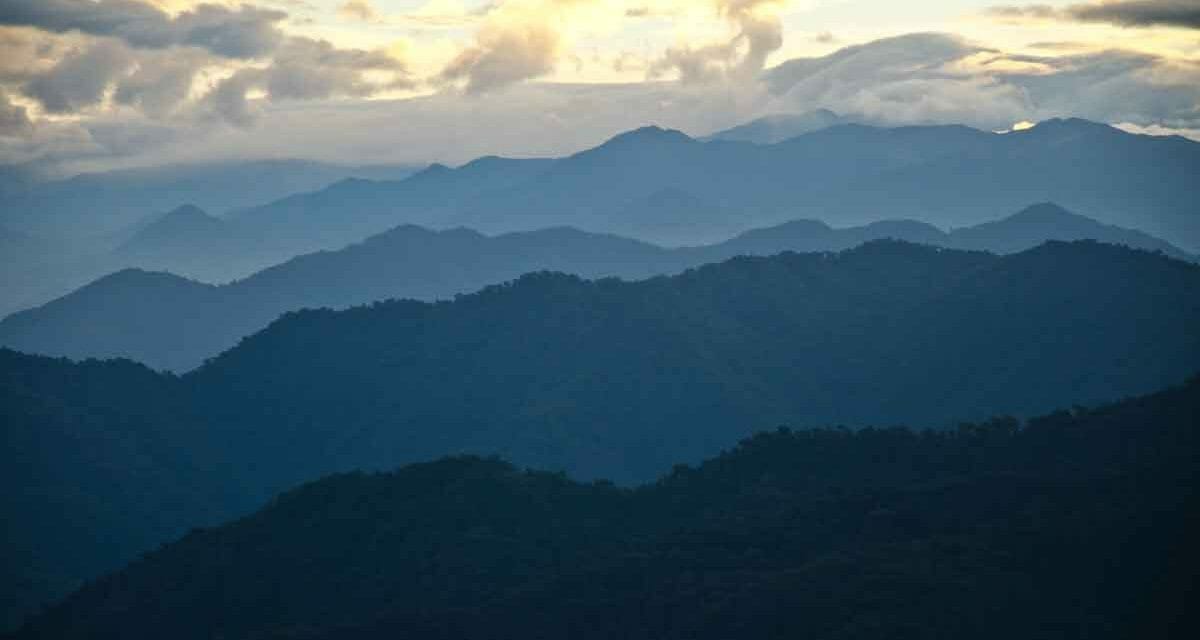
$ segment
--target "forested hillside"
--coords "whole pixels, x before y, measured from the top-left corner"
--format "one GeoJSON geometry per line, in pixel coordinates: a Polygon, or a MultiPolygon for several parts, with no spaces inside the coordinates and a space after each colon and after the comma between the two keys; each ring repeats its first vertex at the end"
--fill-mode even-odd
{"type": "Polygon", "coordinates": [[[580,484],[561,475],[523,471],[496,459],[457,458],[406,467],[392,473],[338,475],[290,491],[253,516],[210,530],[197,531],[114,574],[95,581],[33,621],[13,638],[339,638],[798,638],[1187,638],[1196,628],[1194,576],[1200,565],[1193,539],[1198,510],[1200,378],[1179,388],[1099,408],[1054,412],[1023,425],[1008,417],[931,433],[896,429],[785,431],[759,434],[700,467],[680,467],[653,484],[630,490],[604,483],[580,484]]]}
{"type": "MultiPolygon", "coordinates": [[[[800,220],[744,233],[720,243],[695,247],[667,248],[617,236],[560,228],[490,236],[466,229],[436,231],[407,224],[339,250],[306,254],[223,286],[208,285],[167,274],[131,269],[112,274],[45,305],[0,320],[0,345],[31,353],[76,358],[129,358],[157,369],[185,372],[228,349],[288,311],[326,307],[337,309],[395,298],[436,301],[504,282],[534,271],[556,271],[592,279],[608,277],[635,279],[677,273],[687,268],[724,261],[738,255],[763,256],[784,252],[842,251],[873,240],[890,239],[953,248],[1009,253],[1027,250],[1050,240],[1094,240],[1159,252],[1182,260],[1195,258],[1168,243],[1136,231],[1105,225],[1045,202],[994,222],[947,231],[913,220],[886,220],[858,227],[834,228],[817,220],[800,220]]],[[[152,237],[185,226],[187,243],[206,233],[210,222],[201,212],[185,209],[163,227],[146,230],[152,237]]],[[[172,240],[158,237],[159,250],[176,257],[172,240]]],[[[205,263],[225,259],[210,248],[197,256],[205,263]]]]}
{"type": "Polygon", "coordinates": [[[634,283],[541,273],[438,304],[396,300],[342,311],[317,310],[291,313],[195,372],[175,378],[127,362],[78,364],[2,351],[0,385],[7,442],[0,465],[13,492],[9,537],[4,563],[12,568],[4,602],[36,601],[189,527],[247,512],[278,490],[336,471],[385,469],[457,453],[499,454],[517,464],[628,483],[650,480],[677,463],[697,462],[751,433],[779,425],[917,425],[936,428],[1004,413],[1027,416],[1065,406],[1102,402],[1179,383],[1200,368],[1200,267],[1159,255],[1091,242],[1053,243],[1009,257],[884,241],[843,252],[738,259],[634,283]]]}

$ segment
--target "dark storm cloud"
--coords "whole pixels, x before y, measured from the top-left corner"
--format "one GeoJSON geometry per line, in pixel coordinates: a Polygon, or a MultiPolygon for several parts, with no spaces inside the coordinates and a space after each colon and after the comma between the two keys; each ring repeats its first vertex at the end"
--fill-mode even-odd
{"type": "Polygon", "coordinates": [[[999,17],[1071,20],[1076,21],[1106,23],[1122,26],[1140,27],[1153,26],[1170,26],[1195,29],[1200,29],[1200,3],[1196,0],[1116,0],[1072,5],[1064,9],[1059,9],[1046,5],[1000,6],[989,9],[991,14],[999,17]]]}
{"type": "Polygon", "coordinates": [[[154,49],[175,46],[194,46],[204,48],[217,55],[230,58],[253,58],[268,55],[284,38],[276,24],[288,17],[284,12],[245,6],[235,9],[213,4],[203,4],[174,17],[151,5],[134,0],[5,0],[0,5],[0,25],[26,26],[57,33],[76,31],[91,35],[120,38],[133,47],[154,49]]]}
{"type": "Polygon", "coordinates": [[[1128,0],[1126,1],[1074,6],[1069,9],[1070,13],[1079,20],[1108,22],[1121,25],[1132,26],[1164,25],[1192,28],[1200,28],[1200,3],[1196,0],[1128,0]]]}

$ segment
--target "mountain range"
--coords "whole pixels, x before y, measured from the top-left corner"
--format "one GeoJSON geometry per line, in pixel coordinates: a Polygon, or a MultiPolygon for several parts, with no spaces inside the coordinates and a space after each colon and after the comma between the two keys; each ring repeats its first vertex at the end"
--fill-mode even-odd
{"type": "Polygon", "coordinates": [[[437,227],[467,226],[490,234],[566,225],[671,245],[709,243],[745,230],[799,218],[819,218],[844,227],[889,217],[910,218],[946,227],[968,226],[996,218],[1033,202],[1054,201],[1071,210],[1086,211],[1098,221],[1148,232],[1193,252],[1200,248],[1200,224],[1196,223],[1193,176],[1200,172],[1200,144],[1183,138],[1136,135],[1084,119],[1048,120],[1030,129],[1000,134],[958,126],[881,128],[857,124],[835,125],[772,144],[717,140],[703,143],[677,131],[648,127],[619,135],[599,146],[561,159],[539,161],[489,158],[454,169],[437,166],[401,182],[359,181],[247,210],[240,215],[277,228],[324,229],[337,221],[362,225],[411,223],[437,227]],[[659,207],[664,194],[705,214],[680,220],[689,207],[659,207]],[[733,215],[707,215],[711,210],[733,215]]]}
{"type": "Polygon", "coordinates": [[[456,168],[436,164],[412,175],[410,167],[344,167],[276,162],[134,170],[35,184],[3,197],[0,225],[48,242],[51,258],[16,264],[0,295],[0,313],[32,308],[122,267],[162,270],[210,283],[229,282],[301,254],[336,249],[406,223],[441,229],[469,227],[490,235],[565,226],[673,246],[711,244],[745,231],[799,219],[822,219],[841,228],[889,218],[915,219],[945,228],[973,226],[1039,201],[1055,202],[1103,222],[1149,233],[1193,253],[1200,250],[1200,225],[1196,221],[1193,176],[1200,172],[1200,144],[1183,138],[1137,135],[1086,120],[1049,120],[1027,130],[1001,134],[958,126],[880,127],[838,122],[840,115],[816,113],[775,117],[702,140],[653,126],[624,133],[595,148],[562,158],[526,159],[484,157],[456,168]],[[183,233],[172,212],[189,202],[227,223],[222,232],[183,233]],[[159,223],[177,229],[163,248],[138,232],[159,223]]]}
{"type": "MultiPolygon", "coordinates": [[[[589,278],[618,277],[636,280],[744,255],[769,255],[785,251],[839,251],[873,240],[888,238],[947,247],[1009,253],[1028,249],[1049,240],[1094,239],[1191,259],[1186,252],[1140,232],[1104,225],[1051,204],[1041,204],[995,222],[945,232],[928,224],[901,220],[880,222],[836,230],[822,222],[807,220],[751,231],[715,245],[669,249],[630,239],[563,228],[489,236],[465,229],[437,231],[406,225],[337,251],[307,254],[224,286],[213,286],[162,273],[128,270],[112,274],[39,308],[21,312],[0,321],[0,345],[28,352],[75,358],[127,357],[159,369],[183,371],[197,367],[286,312],[306,308],[344,308],[397,297],[424,300],[446,299],[539,270],[557,271],[589,278]]],[[[145,257],[155,250],[171,256],[179,244],[204,235],[219,237],[227,232],[221,221],[193,207],[184,207],[141,232],[124,250],[145,257]]]]}
{"type": "Polygon", "coordinates": [[[46,240],[81,240],[96,244],[120,237],[129,228],[134,228],[156,215],[188,202],[211,211],[224,212],[270,202],[296,193],[320,189],[340,180],[353,177],[387,180],[403,179],[419,168],[406,165],[370,165],[348,166],[302,160],[273,160],[217,162],[201,164],[182,164],[84,173],[64,179],[31,180],[0,193],[0,223],[46,240]]]}
{"type": "Polygon", "coordinates": [[[402,179],[418,168],[404,165],[345,166],[297,160],[267,160],[167,166],[88,173],[65,179],[15,178],[0,194],[0,227],[27,238],[30,250],[0,252],[0,315],[42,304],[116,269],[139,265],[165,267],[206,280],[221,281],[245,275],[297,254],[257,251],[250,236],[231,243],[233,236],[217,238],[202,232],[186,237],[178,227],[172,237],[188,239],[157,247],[153,240],[160,221],[184,217],[163,214],[189,202],[218,213],[274,201],[294,193],[316,190],[346,178],[402,179]]]}
{"type": "Polygon", "coordinates": [[[1194,417],[1200,413],[1200,378],[1180,387],[1115,404],[1046,415],[1025,423],[1004,417],[939,433],[898,429],[777,431],[759,434],[697,467],[681,466],[653,483],[628,491],[603,482],[584,484],[553,473],[525,471],[496,459],[461,457],[410,466],[388,473],[335,475],[283,493],[253,515],[210,529],[197,529],[108,576],[94,580],[26,624],[13,640],[154,638],[201,639],[563,638],[806,638],[855,640],[881,638],[1189,638],[1198,627],[1194,577],[1200,565],[1193,539],[1200,499],[1195,491],[1200,445],[1194,417]]]}
{"type": "Polygon", "coordinates": [[[1200,266],[1158,254],[1092,242],[1052,242],[1009,256],[878,240],[843,252],[746,257],[635,282],[540,273],[437,303],[400,300],[347,309],[293,311],[183,377],[157,373],[129,361],[70,362],[0,350],[0,408],[4,424],[0,478],[15,491],[3,493],[6,536],[0,602],[11,603],[10,618],[189,529],[248,513],[280,490],[332,472],[383,469],[458,453],[500,454],[517,464],[630,483],[650,480],[677,463],[695,463],[754,431],[779,425],[906,424],[938,428],[1003,413],[1024,417],[1063,406],[1093,404],[1176,385],[1200,368],[1200,266]]]}

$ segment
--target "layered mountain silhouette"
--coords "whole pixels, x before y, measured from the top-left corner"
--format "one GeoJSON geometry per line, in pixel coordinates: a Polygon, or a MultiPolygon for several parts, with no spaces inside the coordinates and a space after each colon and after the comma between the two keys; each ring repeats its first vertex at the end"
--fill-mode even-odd
{"type": "Polygon", "coordinates": [[[495,233],[563,225],[621,234],[665,244],[711,241],[728,235],[729,224],[743,230],[806,217],[830,220],[842,226],[890,217],[911,218],[946,227],[971,226],[1035,202],[1050,201],[1092,215],[1096,220],[1148,232],[1195,252],[1200,246],[1200,224],[1196,224],[1193,176],[1200,171],[1200,144],[1182,138],[1135,135],[1102,124],[1072,119],[1046,121],[1028,130],[999,134],[958,126],[882,128],[853,124],[834,126],[768,145],[720,140],[704,143],[677,132],[650,127],[622,134],[596,148],[553,161],[491,159],[456,169],[438,168],[434,176],[420,174],[404,182],[360,183],[352,193],[318,192],[246,211],[246,217],[311,225],[335,215],[343,222],[368,226],[382,219],[446,227],[460,225],[495,233]],[[667,190],[693,200],[700,211],[713,208],[735,212],[735,218],[698,216],[690,226],[664,227],[654,213],[653,196],[667,190]],[[472,175],[472,188],[464,191],[451,175],[472,175]]]}
{"type": "Polygon", "coordinates": [[[121,251],[136,254],[143,251],[162,251],[171,249],[190,241],[214,243],[220,241],[225,229],[225,223],[220,219],[210,215],[194,205],[184,205],[154,220],[143,228],[138,230],[134,236],[122,245],[121,251]]]}
{"type": "MultiPolygon", "coordinates": [[[[210,283],[231,281],[304,253],[334,249],[406,223],[442,229],[466,226],[491,235],[561,226],[622,235],[669,246],[716,243],[736,233],[803,218],[824,219],[842,228],[887,218],[915,219],[948,229],[976,225],[1040,201],[1055,202],[1105,223],[1140,230],[1193,252],[1200,251],[1200,227],[1195,218],[1194,174],[1200,173],[1200,144],[1182,138],[1135,135],[1102,124],[1073,119],[1046,121],[1029,130],[1000,134],[956,126],[882,128],[849,123],[826,127],[770,144],[719,139],[706,142],[654,126],[627,132],[595,148],[558,159],[482,158],[457,168],[435,165],[401,180],[411,170],[398,167],[334,167],[283,162],[216,165],[210,170],[174,167],[89,176],[31,187],[4,198],[1,225],[57,243],[52,264],[22,265],[22,277],[0,295],[0,314],[38,305],[111,271],[127,267],[168,271],[210,283]],[[111,251],[148,223],[188,201],[219,216],[230,226],[224,242],[174,243],[169,251],[145,247],[133,256],[111,251]],[[70,229],[72,239],[61,238],[60,229],[70,229]]],[[[799,118],[823,120],[818,113],[799,118]]]]}
{"type": "MultiPolygon", "coordinates": [[[[169,270],[209,282],[229,281],[300,254],[232,226],[218,234],[216,217],[200,222],[195,208],[180,208],[185,202],[217,214],[277,200],[295,193],[321,189],[347,177],[399,180],[412,174],[417,168],[400,165],[343,166],[296,160],[273,160],[166,166],[86,174],[63,180],[23,180],[0,192],[0,227],[37,239],[40,251],[20,254],[0,252],[5,272],[0,280],[0,314],[4,315],[46,303],[107,273],[129,267],[169,270]]],[[[351,237],[360,241],[366,234],[351,237]]]]}
{"type": "MultiPolygon", "coordinates": [[[[0,350],[0,402],[6,442],[0,463],[6,485],[21,490],[4,493],[6,519],[5,580],[0,600],[17,608],[45,600],[188,528],[247,513],[279,490],[336,471],[384,469],[456,453],[501,454],[513,463],[626,483],[650,480],[677,463],[697,462],[755,431],[780,425],[903,424],[939,427],[1004,413],[1022,416],[1144,393],[1178,383],[1200,368],[1200,266],[1156,254],[1093,242],[1051,243],[1006,257],[880,240],[845,252],[746,257],[638,282],[539,273],[444,302],[393,301],[341,311],[313,310],[290,313],[199,369],[181,377],[156,373],[127,361],[76,363],[0,350]]],[[[166,278],[156,296],[170,296],[178,284],[166,278]]]]}
{"type": "Polygon", "coordinates": [[[83,174],[66,179],[28,182],[0,194],[0,224],[50,239],[65,237],[100,243],[112,236],[118,237],[125,228],[189,202],[209,211],[223,212],[273,201],[296,193],[324,188],[339,180],[349,177],[399,180],[411,174],[418,168],[404,165],[376,165],[346,166],[302,160],[263,160],[174,165],[83,174]]]}
{"type": "Polygon", "coordinates": [[[1200,498],[1196,493],[1200,378],[1179,388],[1103,407],[1056,412],[1021,424],[1010,418],[960,426],[953,432],[918,434],[904,429],[785,431],[760,434],[696,468],[683,467],[634,491],[604,483],[582,484],[557,474],[525,471],[495,459],[462,457],[409,466],[390,473],[337,475],[287,492],[253,515],[213,529],[198,530],[79,590],[26,625],[13,640],[135,637],[372,639],[394,637],[447,638],[782,638],[975,637],[1188,638],[1197,630],[1194,577],[1200,562],[1193,540],[1200,498]]]}
{"type": "MultiPolygon", "coordinates": [[[[1142,233],[1101,224],[1051,204],[1041,204],[996,222],[946,232],[927,224],[911,221],[885,221],[837,230],[820,221],[795,221],[746,233],[716,245],[670,249],[619,237],[560,228],[490,237],[464,229],[437,232],[414,226],[400,227],[338,251],[305,255],[226,286],[215,287],[164,274],[129,269],[99,280],[47,305],[14,315],[0,322],[0,344],[23,351],[76,358],[128,357],[158,369],[185,371],[224,351],[285,312],[305,308],[343,308],[391,298],[444,299],[541,270],[559,271],[588,278],[613,277],[636,279],[672,272],[741,255],[769,255],[785,251],[837,251],[886,237],[924,244],[1008,253],[1028,249],[1048,240],[1093,239],[1190,258],[1176,247],[1142,233]]],[[[189,242],[203,236],[218,237],[227,232],[221,222],[190,206],[168,215],[146,229],[125,249],[146,256],[155,255],[149,245],[167,253],[181,235],[189,242]]]]}

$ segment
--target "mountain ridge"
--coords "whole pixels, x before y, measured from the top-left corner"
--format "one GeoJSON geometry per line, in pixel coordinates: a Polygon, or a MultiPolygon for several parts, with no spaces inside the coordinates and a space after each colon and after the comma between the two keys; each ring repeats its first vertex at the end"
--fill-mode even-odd
{"type": "Polygon", "coordinates": [[[290,489],[250,516],[213,528],[195,530],[113,574],[89,583],[12,634],[14,640],[126,637],[130,634],[182,638],[381,638],[400,632],[432,638],[552,637],[566,632],[588,638],[727,637],[745,632],[757,637],[876,638],[881,629],[992,638],[1020,637],[1054,628],[1085,629],[1087,637],[1185,637],[1198,620],[1187,604],[1190,574],[1200,563],[1186,536],[1198,498],[1191,490],[1200,440],[1188,417],[1200,409],[1200,377],[1162,392],[1092,408],[1058,412],[1021,422],[1002,417],[940,433],[892,429],[783,429],[754,435],[695,467],[682,466],[634,490],[602,482],[586,484],[555,473],[525,470],[496,458],[458,456],[382,472],[337,474],[290,489]],[[1097,565],[1095,556],[1121,559],[1097,565]],[[318,573],[323,581],[294,579],[318,573]]]}
{"type": "Polygon", "coordinates": [[[187,375],[160,374],[129,360],[69,362],[0,349],[0,413],[6,426],[0,468],[6,485],[25,489],[0,495],[20,518],[6,520],[0,601],[23,611],[175,535],[251,511],[276,492],[315,477],[355,469],[377,470],[458,453],[499,454],[513,463],[632,484],[658,476],[674,464],[698,462],[755,431],[781,424],[912,424],[953,429],[956,420],[981,420],[1001,412],[1024,418],[1062,406],[1095,404],[1176,384],[1200,369],[1200,267],[1157,254],[1093,242],[1049,243],[1011,256],[878,241],[837,253],[784,253],[769,257],[741,257],[635,282],[539,272],[438,303],[399,300],[343,309],[291,311],[187,375]]]}
{"type": "MultiPolygon", "coordinates": [[[[1185,176],[1193,169],[1200,170],[1200,144],[1132,134],[1094,122],[1085,127],[1050,121],[1027,130],[1000,134],[952,124],[885,128],[859,124],[838,124],[769,145],[722,141],[705,142],[653,126],[618,135],[592,149],[545,163],[528,172],[474,193],[422,192],[415,183],[390,185],[394,193],[421,192],[428,200],[407,221],[442,226],[462,225],[493,233],[566,225],[621,234],[664,244],[687,244],[679,230],[641,226],[640,218],[654,216],[652,207],[628,208],[662,189],[677,189],[710,206],[731,210],[743,230],[807,216],[836,220],[843,225],[865,223],[874,210],[951,227],[973,225],[1032,202],[1053,201],[1075,210],[1085,210],[1104,223],[1139,229],[1193,249],[1200,247],[1200,237],[1186,201],[1192,197],[1185,176]],[[1110,173],[1117,161],[1170,166],[1152,186],[1141,172],[1110,173]],[[1055,130],[1076,131],[1069,136],[1052,135],[1055,130]]],[[[707,233],[706,242],[729,232],[727,219],[724,228],[694,225],[693,236],[707,233]]],[[[342,203],[355,216],[374,212],[369,197],[362,204],[342,203]]],[[[512,161],[496,160],[488,170],[493,171],[512,161]]]]}
{"type": "Polygon", "coordinates": [[[79,357],[131,357],[156,367],[179,371],[194,368],[284,312],[303,307],[348,307],[398,296],[426,300],[446,298],[538,270],[558,270],[590,277],[618,277],[635,279],[678,272],[686,268],[739,255],[767,255],[784,251],[823,251],[847,249],[863,242],[887,237],[954,248],[991,250],[1009,253],[1027,249],[1046,239],[1097,239],[1161,251],[1178,258],[1192,258],[1168,244],[1135,232],[1105,226],[1045,203],[993,223],[947,232],[916,221],[882,221],[859,227],[836,229],[821,221],[801,220],[743,233],[718,244],[670,249],[609,234],[595,234],[564,227],[489,236],[467,229],[435,231],[407,224],[341,250],[301,256],[215,289],[205,289],[195,305],[171,295],[171,305],[137,291],[136,280],[126,278],[127,290],[109,286],[102,289],[111,298],[104,300],[91,285],[56,302],[0,320],[0,344],[41,353],[79,357]],[[108,338],[95,324],[80,324],[82,317],[107,317],[108,338]],[[87,294],[101,309],[71,304],[79,294],[87,294]],[[1031,230],[1020,228],[1032,209],[1042,223],[1031,230]],[[122,307],[138,310],[127,313],[136,324],[125,327],[120,320],[122,307]],[[156,317],[164,329],[156,330],[152,323],[156,317]]]}

